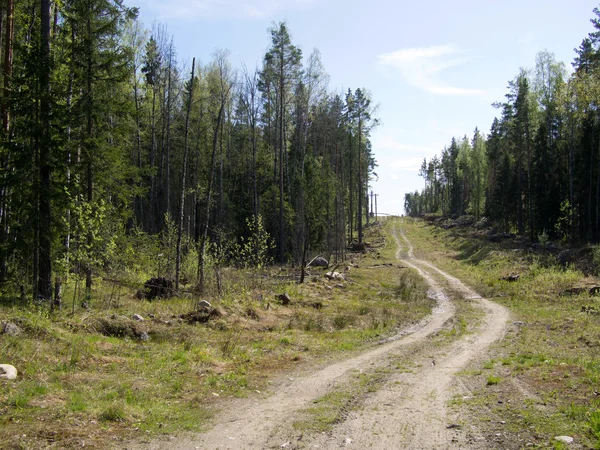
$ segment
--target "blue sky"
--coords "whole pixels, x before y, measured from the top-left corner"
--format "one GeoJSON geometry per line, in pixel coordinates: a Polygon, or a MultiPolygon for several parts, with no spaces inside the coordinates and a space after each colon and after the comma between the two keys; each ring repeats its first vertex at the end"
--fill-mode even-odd
{"type": "Polygon", "coordinates": [[[259,67],[269,44],[268,29],[273,22],[287,21],[294,44],[301,48],[307,57],[315,47],[320,50],[324,67],[331,77],[330,88],[341,93],[350,88],[365,87],[370,91],[374,102],[379,104],[378,114],[381,124],[371,137],[378,165],[379,181],[372,183],[374,191],[379,194],[378,208],[380,212],[402,214],[404,193],[422,188],[423,182],[417,175],[421,160],[439,153],[452,137],[471,136],[476,126],[486,134],[496,113],[490,103],[503,100],[508,81],[514,78],[521,67],[533,67],[536,53],[545,49],[551,52],[570,69],[575,49],[593,28],[589,21],[598,2],[587,0],[477,0],[432,1],[342,0],[125,0],[129,6],[139,6],[141,19],[148,28],[155,21],[165,24],[173,37],[181,61],[191,60],[194,55],[206,64],[216,49],[229,49],[233,66],[259,67]]]}

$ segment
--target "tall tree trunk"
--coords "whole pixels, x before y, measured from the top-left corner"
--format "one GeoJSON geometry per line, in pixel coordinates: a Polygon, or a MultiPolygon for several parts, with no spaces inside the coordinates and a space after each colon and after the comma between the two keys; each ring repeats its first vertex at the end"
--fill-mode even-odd
{"type": "Polygon", "coordinates": [[[348,177],[349,193],[349,205],[348,216],[349,238],[349,242],[353,241],[354,212],[353,209],[353,159],[352,138],[352,134],[351,129],[348,134],[349,138],[349,173],[348,177]]]}
{"type": "Polygon", "coordinates": [[[285,251],[284,216],[284,87],[284,53],[282,48],[281,50],[279,82],[279,131],[280,129],[279,138],[279,230],[280,252],[280,263],[283,264],[285,260],[285,251]]]}
{"type": "Polygon", "coordinates": [[[51,219],[51,190],[50,179],[51,175],[50,162],[50,156],[52,145],[52,140],[50,128],[50,0],[41,0],[41,28],[39,80],[40,86],[40,124],[41,132],[39,150],[39,177],[40,181],[39,216],[39,261],[38,294],[39,298],[48,301],[52,299],[52,276],[51,253],[52,232],[51,219]]]}
{"type": "Polygon", "coordinates": [[[185,201],[186,179],[187,169],[188,149],[189,127],[189,122],[191,107],[193,99],[194,76],[195,66],[195,58],[193,58],[191,75],[190,80],[190,89],[185,121],[184,138],[184,149],[182,175],[182,181],[179,210],[179,218],[177,239],[176,258],[175,290],[179,289],[181,265],[181,246],[183,230],[185,201]]]}
{"type": "Polygon", "coordinates": [[[210,169],[206,197],[206,208],[205,221],[203,227],[203,232],[200,250],[199,253],[199,277],[198,290],[201,294],[204,292],[205,270],[205,260],[206,244],[208,233],[210,214],[210,208],[211,198],[214,181],[215,167],[219,130],[224,108],[224,100],[223,98],[218,115],[213,135],[212,148],[212,152],[210,169]]]}
{"type": "Polygon", "coordinates": [[[167,88],[168,92],[167,96],[166,113],[166,155],[165,153],[166,161],[165,175],[166,177],[165,185],[166,193],[166,212],[171,213],[170,192],[170,165],[171,141],[170,137],[171,129],[171,116],[172,94],[172,69],[173,47],[173,43],[172,40],[169,49],[169,58],[168,73],[167,88]]]}
{"type": "Polygon", "coordinates": [[[3,128],[5,136],[9,136],[10,124],[10,115],[8,105],[8,100],[10,96],[10,87],[12,75],[13,61],[13,48],[14,26],[14,0],[6,0],[7,2],[5,43],[4,66],[4,91],[2,107],[2,116],[3,128]]]}
{"type": "Polygon", "coordinates": [[[357,206],[358,214],[357,220],[358,226],[358,242],[361,243],[363,242],[363,236],[362,215],[363,213],[362,208],[363,192],[362,169],[361,162],[362,140],[362,118],[359,116],[358,139],[357,167],[358,171],[358,208],[357,206]]]}
{"type": "MultiPolygon", "coordinates": [[[[89,142],[86,144],[87,156],[86,166],[87,170],[87,201],[91,207],[93,200],[93,166],[92,162],[93,156],[93,150],[90,148],[93,136],[93,117],[92,84],[93,62],[91,49],[88,49],[86,73],[86,116],[87,121],[86,130],[86,137],[89,142]]],[[[86,300],[91,300],[92,280],[92,270],[91,263],[88,262],[86,269],[86,300]]],[[[87,34],[88,40],[92,35],[91,16],[92,14],[90,2],[88,2],[89,9],[87,23],[87,34]]],[[[91,248],[93,241],[92,230],[89,230],[86,238],[88,247],[91,248]]]]}

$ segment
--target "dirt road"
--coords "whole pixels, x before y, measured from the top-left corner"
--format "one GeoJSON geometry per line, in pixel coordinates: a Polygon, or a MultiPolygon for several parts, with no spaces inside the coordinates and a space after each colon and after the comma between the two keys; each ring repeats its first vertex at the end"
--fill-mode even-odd
{"type": "Polygon", "coordinates": [[[335,448],[409,449],[486,448],[486,444],[476,431],[467,426],[459,425],[462,421],[446,405],[454,395],[470,395],[454,376],[471,361],[483,356],[489,345],[502,338],[509,315],[506,309],[483,298],[460,281],[427,262],[414,258],[412,245],[401,230],[393,236],[398,245],[397,258],[420,273],[430,286],[430,295],[435,297],[437,305],[431,315],[420,323],[401,332],[399,337],[351,359],[334,364],[306,376],[283,381],[274,386],[272,395],[264,399],[243,399],[233,404],[217,419],[217,423],[210,431],[193,439],[173,440],[167,443],[156,443],[144,448],[197,449],[335,448]],[[352,412],[330,432],[302,436],[290,426],[299,411],[310,406],[314,400],[324,395],[336,385],[347,382],[352,373],[368,368],[372,370],[377,367],[385,367],[388,371],[387,379],[381,388],[367,397],[359,410],[352,412]],[[445,293],[446,288],[473,302],[485,315],[477,331],[442,347],[431,345],[431,336],[442,329],[455,315],[455,306],[445,293]],[[411,370],[401,370],[389,361],[401,358],[409,363],[411,370]]]}

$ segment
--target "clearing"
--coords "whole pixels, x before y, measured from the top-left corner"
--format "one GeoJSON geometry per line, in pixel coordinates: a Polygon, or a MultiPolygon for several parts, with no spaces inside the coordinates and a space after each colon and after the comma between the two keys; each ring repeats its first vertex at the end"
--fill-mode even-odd
{"type": "Polygon", "coordinates": [[[456,374],[467,366],[469,362],[483,358],[490,345],[503,337],[510,318],[506,308],[483,298],[462,282],[426,261],[414,257],[412,244],[398,226],[392,233],[398,247],[396,257],[401,263],[416,270],[428,283],[430,296],[436,299],[437,305],[430,316],[359,356],[329,365],[309,374],[285,378],[272,385],[270,395],[260,398],[237,399],[223,408],[223,413],[217,416],[211,429],[200,436],[144,444],[138,448],[201,449],[337,448],[343,447],[384,449],[397,448],[437,449],[442,448],[487,448],[485,438],[473,427],[464,425],[465,419],[448,404],[456,396],[470,397],[471,392],[457,380],[456,374]],[[477,325],[455,336],[445,332],[461,318],[457,314],[457,304],[469,304],[471,317],[477,317],[477,325]]]}

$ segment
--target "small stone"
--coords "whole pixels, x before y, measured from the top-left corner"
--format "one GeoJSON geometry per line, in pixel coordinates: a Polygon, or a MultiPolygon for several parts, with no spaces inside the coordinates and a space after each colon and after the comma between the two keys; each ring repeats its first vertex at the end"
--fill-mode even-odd
{"type": "Polygon", "coordinates": [[[148,317],[152,319],[156,318],[155,317],[155,315],[153,314],[148,314],[148,317]]]}
{"type": "Polygon", "coordinates": [[[206,300],[202,300],[197,303],[197,309],[212,308],[212,307],[211,303],[206,300]]]}
{"type": "Polygon", "coordinates": [[[17,370],[14,366],[7,364],[0,364],[0,379],[11,380],[13,380],[17,378],[17,374],[18,374],[17,370]]]}
{"type": "Polygon", "coordinates": [[[348,437],[346,438],[345,439],[345,444],[348,445],[352,443],[354,441],[350,438],[348,437]]]}
{"type": "Polygon", "coordinates": [[[500,424],[504,424],[502,425],[506,424],[506,421],[500,421],[500,424]]]}
{"type": "Polygon", "coordinates": [[[137,314],[134,314],[132,317],[133,320],[138,321],[143,321],[144,319],[141,315],[137,314]]]}
{"type": "Polygon", "coordinates": [[[574,438],[569,436],[558,436],[554,438],[557,441],[564,442],[562,443],[570,444],[574,442],[574,438]]]}
{"type": "Polygon", "coordinates": [[[288,442],[286,442],[279,447],[281,448],[286,448],[290,447],[291,443],[289,440],[288,442]]]}
{"type": "Polygon", "coordinates": [[[2,325],[3,333],[8,335],[11,336],[17,336],[21,334],[22,333],[22,329],[15,324],[14,323],[6,322],[2,322],[2,325]]]}

